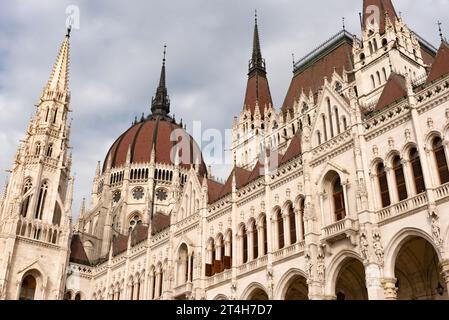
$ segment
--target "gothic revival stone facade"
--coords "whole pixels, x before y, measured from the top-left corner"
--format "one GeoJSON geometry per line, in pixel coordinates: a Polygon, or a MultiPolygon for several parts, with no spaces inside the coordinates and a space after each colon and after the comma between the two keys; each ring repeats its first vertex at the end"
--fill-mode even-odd
{"type": "Polygon", "coordinates": [[[68,87],[69,35],[65,38],[49,81],[14,161],[9,182],[1,201],[0,222],[0,299],[254,299],[448,299],[449,279],[449,73],[449,45],[443,38],[439,49],[434,48],[410,29],[396,12],[391,0],[365,0],[361,40],[344,29],[295,64],[293,78],[284,102],[279,111],[273,106],[256,20],[252,57],[249,64],[248,82],[243,110],[233,123],[234,168],[224,184],[217,182],[206,168],[197,144],[171,116],[165,73],[165,57],[157,92],[152,101],[151,115],[135,122],[111,147],[102,166],[96,168],[89,208],[83,204],[78,222],[71,224],[72,179],[69,149],[70,127],[67,123],[70,101],[68,87]],[[174,131],[188,146],[187,150],[178,150],[171,138],[174,131]],[[380,19],[370,16],[373,6],[379,9],[380,19]]]}

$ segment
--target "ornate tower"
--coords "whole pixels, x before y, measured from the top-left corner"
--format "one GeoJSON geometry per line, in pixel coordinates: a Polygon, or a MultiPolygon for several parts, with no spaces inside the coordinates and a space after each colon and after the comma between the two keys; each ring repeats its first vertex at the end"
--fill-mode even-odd
{"type": "Polygon", "coordinates": [[[67,123],[70,101],[70,95],[68,87],[69,69],[70,28],[60,49],[49,80],[42,92],[35,114],[28,126],[25,137],[17,151],[11,171],[10,177],[0,214],[0,299],[59,299],[63,296],[64,286],[65,270],[68,259],[71,219],[71,208],[73,189],[73,179],[70,175],[71,165],[71,157],[69,145],[70,127],[67,123]]]}
{"type": "Polygon", "coordinates": [[[355,76],[357,84],[357,91],[361,105],[368,106],[375,105],[392,73],[404,76],[408,74],[414,79],[424,75],[428,66],[426,62],[428,57],[432,54],[429,46],[412,31],[408,27],[397,13],[391,0],[363,0],[362,29],[362,41],[354,41],[353,49],[355,66],[355,76]]]}
{"type": "Polygon", "coordinates": [[[254,30],[252,59],[249,62],[248,80],[243,109],[239,117],[234,119],[233,130],[233,140],[232,149],[235,156],[238,167],[251,168],[257,162],[260,152],[263,147],[265,141],[264,134],[267,126],[266,124],[270,118],[275,116],[266,70],[266,65],[261,52],[257,14],[256,15],[254,30]]]}

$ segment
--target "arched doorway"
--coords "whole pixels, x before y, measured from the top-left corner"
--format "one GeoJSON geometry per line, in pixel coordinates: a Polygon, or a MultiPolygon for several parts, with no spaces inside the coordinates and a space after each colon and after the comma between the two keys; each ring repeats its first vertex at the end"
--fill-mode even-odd
{"type": "Polygon", "coordinates": [[[37,283],[36,284],[36,279],[31,275],[27,275],[27,276],[23,278],[21,285],[20,291],[19,300],[34,300],[35,298],[35,294],[37,283]]]}
{"type": "Polygon", "coordinates": [[[287,300],[308,300],[308,288],[307,281],[304,277],[297,275],[292,278],[289,282],[285,295],[284,299],[287,300]]]}
{"type": "Polygon", "coordinates": [[[400,249],[395,262],[395,276],[397,280],[396,287],[398,288],[397,295],[398,300],[447,300],[448,296],[447,291],[444,286],[444,282],[441,276],[441,271],[439,265],[439,259],[436,251],[431,243],[420,237],[414,236],[408,238],[400,249]]]}
{"type": "Polygon", "coordinates": [[[335,290],[335,294],[338,300],[368,300],[368,296],[365,279],[365,269],[362,263],[358,260],[354,258],[349,258],[344,261],[342,266],[338,274],[337,279],[335,290]]]}
{"type": "Polygon", "coordinates": [[[258,288],[255,288],[251,293],[248,298],[248,300],[255,301],[260,301],[269,300],[267,293],[262,289],[258,288]]]}

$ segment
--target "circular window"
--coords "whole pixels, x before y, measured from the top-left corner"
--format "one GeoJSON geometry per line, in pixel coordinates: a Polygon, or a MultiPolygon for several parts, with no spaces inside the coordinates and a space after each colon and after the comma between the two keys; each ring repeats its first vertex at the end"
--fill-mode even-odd
{"type": "Polygon", "coordinates": [[[164,189],[158,189],[156,192],[156,196],[159,201],[165,201],[167,199],[168,195],[166,190],[164,189]]]}
{"type": "Polygon", "coordinates": [[[141,200],[144,196],[144,189],[142,187],[138,187],[134,189],[133,188],[132,195],[133,193],[133,198],[136,200],[141,200]]]}

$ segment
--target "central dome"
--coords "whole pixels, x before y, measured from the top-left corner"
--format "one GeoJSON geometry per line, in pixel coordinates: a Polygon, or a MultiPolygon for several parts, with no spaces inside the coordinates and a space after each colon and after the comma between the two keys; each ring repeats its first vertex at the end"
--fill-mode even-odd
{"type": "Polygon", "coordinates": [[[199,164],[198,170],[200,175],[205,175],[207,172],[200,149],[192,137],[169,115],[170,111],[170,100],[167,92],[165,70],[165,49],[164,52],[164,57],[159,84],[155,96],[152,100],[151,115],[146,119],[142,118],[140,122],[136,122],[124,133],[117,139],[108,152],[104,164],[103,173],[110,162],[111,168],[123,167],[127,162],[128,152],[130,152],[130,163],[151,163],[152,154],[152,150],[155,149],[155,163],[169,165],[174,165],[176,159],[174,151],[178,151],[178,163],[182,168],[189,169],[194,165],[199,164]]]}
{"type": "Polygon", "coordinates": [[[174,156],[172,156],[176,145],[185,147],[179,151],[180,167],[188,169],[199,161],[199,172],[202,176],[207,172],[200,149],[194,139],[178,124],[166,118],[160,117],[150,117],[150,118],[134,124],[114,142],[107,155],[104,164],[103,172],[105,170],[109,160],[111,164],[111,168],[123,167],[126,163],[128,152],[130,150],[130,163],[150,163],[153,146],[155,151],[155,162],[159,164],[173,165],[174,156]],[[179,137],[179,139],[171,139],[174,137],[179,137]],[[188,152],[187,156],[184,152],[188,152]]]}

